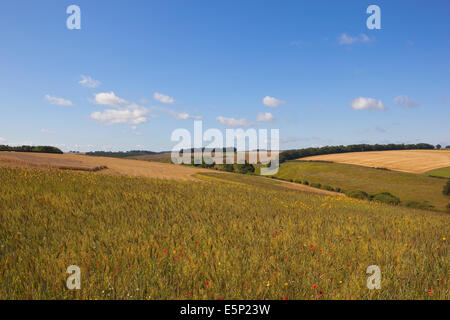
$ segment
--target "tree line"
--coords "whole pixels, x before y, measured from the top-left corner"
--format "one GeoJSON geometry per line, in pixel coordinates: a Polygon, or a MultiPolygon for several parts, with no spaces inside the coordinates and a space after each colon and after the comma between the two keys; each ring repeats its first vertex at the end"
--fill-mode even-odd
{"type": "Polygon", "coordinates": [[[51,146],[30,146],[26,145],[20,146],[16,146],[0,145],[0,151],[4,151],[23,152],[29,152],[48,153],[63,154],[63,152],[58,148],[51,146]]]}

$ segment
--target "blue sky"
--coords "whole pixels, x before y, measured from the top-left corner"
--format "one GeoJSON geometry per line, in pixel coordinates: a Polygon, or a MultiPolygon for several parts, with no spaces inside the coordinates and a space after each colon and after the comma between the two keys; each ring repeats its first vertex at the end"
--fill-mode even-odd
{"type": "Polygon", "coordinates": [[[280,129],[281,149],[356,143],[410,143],[421,142],[450,144],[450,18],[450,1],[316,1],[148,1],[64,0],[29,1],[15,0],[2,3],[0,11],[0,144],[56,145],[65,150],[170,150],[175,143],[170,141],[172,130],[179,128],[193,129],[193,121],[201,117],[204,128],[250,127],[280,129]],[[371,3],[381,7],[381,30],[368,30],[366,9],[371,3]],[[81,9],[81,30],[68,30],[66,7],[76,3],[81,9]]]}

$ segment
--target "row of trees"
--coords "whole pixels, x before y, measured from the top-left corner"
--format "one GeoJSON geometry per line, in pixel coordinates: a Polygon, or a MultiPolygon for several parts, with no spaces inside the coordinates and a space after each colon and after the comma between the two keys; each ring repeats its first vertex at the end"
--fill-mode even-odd
{"type": "Polygon", "coordinates": [[[329,146],[314,148],[307,148],[303,149],[291,150],[284,151],[280,153],[279,158],[280,163],[290,160],[306,157],[318,155],[329,154],[342,153],[353,152],[376,151],[399,150],[422,149],[432,149],[436,148],[433,145],[424,143],[417,144],[389,144],[383,145],[377,144],[373,145],[365,144],[359,144],[344,146],[343,145],[337,146],[329,146]]]}
{"type": "Polygon", "coordinates": [[[255,165],[251,164],[246,161],[242,164],[227,164],[224,158],[223,163],[224,164],[216,164],[213,159],[209,159],[206,163],[204,157],[202,157],[202,163],[200,164],[195,164],[194,161],[194,156],[192,156],[191,159],[191,165],[198,167],[205,168],[215,169],[230,172],[236,172],[244,174],[250,174],[255,172],[255,165]]]}
{"type": "Polygon", "coordinates": [[[51,153],[62,154],[63,152],[58,148],[51,146],[29,146],[25,145],[21,146],[16,146],[0,145],[0,151],[4,151],[23,152],[32,152],[47,153],[51,153]]]}

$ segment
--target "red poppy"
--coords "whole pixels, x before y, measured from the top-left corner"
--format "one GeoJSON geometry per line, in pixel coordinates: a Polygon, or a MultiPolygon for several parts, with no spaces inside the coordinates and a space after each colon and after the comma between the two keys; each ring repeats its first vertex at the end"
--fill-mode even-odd
{"type": "Polygon", "coordinates": [[[315,283],[312,287],[312,289],[316,289],[317,287],[317,285],[315,283]]]}

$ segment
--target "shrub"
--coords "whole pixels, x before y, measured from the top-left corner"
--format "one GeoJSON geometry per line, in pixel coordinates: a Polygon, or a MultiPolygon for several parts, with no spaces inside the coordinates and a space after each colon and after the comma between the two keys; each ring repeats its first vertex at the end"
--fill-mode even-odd
{"type": "Polygon", "coordinates": [[[372,200],[376,201],[393,205],[397,205],[400,204],[400,199],[397,197],[388,192],[382,192],[371,196],[372,200]]]}
{"type": "Polygon", "coordinates": [[[321,184],[319,183],[311,183],[311,185],[310,183],[311,187],[317,188],[321,188],[321,184]]]}
{"type": "Polygon", "coordinates": [[[450,202],[447,206],[447,211],[450,212],[450,202]]]}
{"type": "Polygon", "coordinates": [[[309,185],[309,183],[306,179],[305,181],[303,181],[304,186],[305,185],[309,185]]]}
{"type": "Polygon", "coordinates": [[[408,207],[413,208],[427,210],[432,209],[435,207],[429,203],[429,202],[425,200],[421,202],[417,201],[410,200],[403,203],[408,207]]]}
{"type": "Polygon", "coordinates": [[[322,187],[324,189],[330,191],[335,191],[333,187],[326,185],[322,187]]]}
{"type": "Polygon", "coordinates": [[[247,174],[254,173],[255,169],[255,167],[247,162],[244,163],[246,164],[237,164],[238,172],[243,174],[247,174]]]}
{"type": "Polygon", "coordinates": [[[443,193],[445,195],[450,196],[450,178],[447,182],[448,183],[444,186],[443,193]]]}
{"type": "Polygon", "coordinates": [[[352,198],[360,199],[364,200],[368,200],[370,199],[369,194],[361,190],[351,190],[353,191],[349,191],[346,195],[352,198]]]}
{"type": "Polygon", "coordinates": [[[229,172],[234,172],[234,165],[232,164],[224,164],[223,166],[223,170],[229,172]]]}

